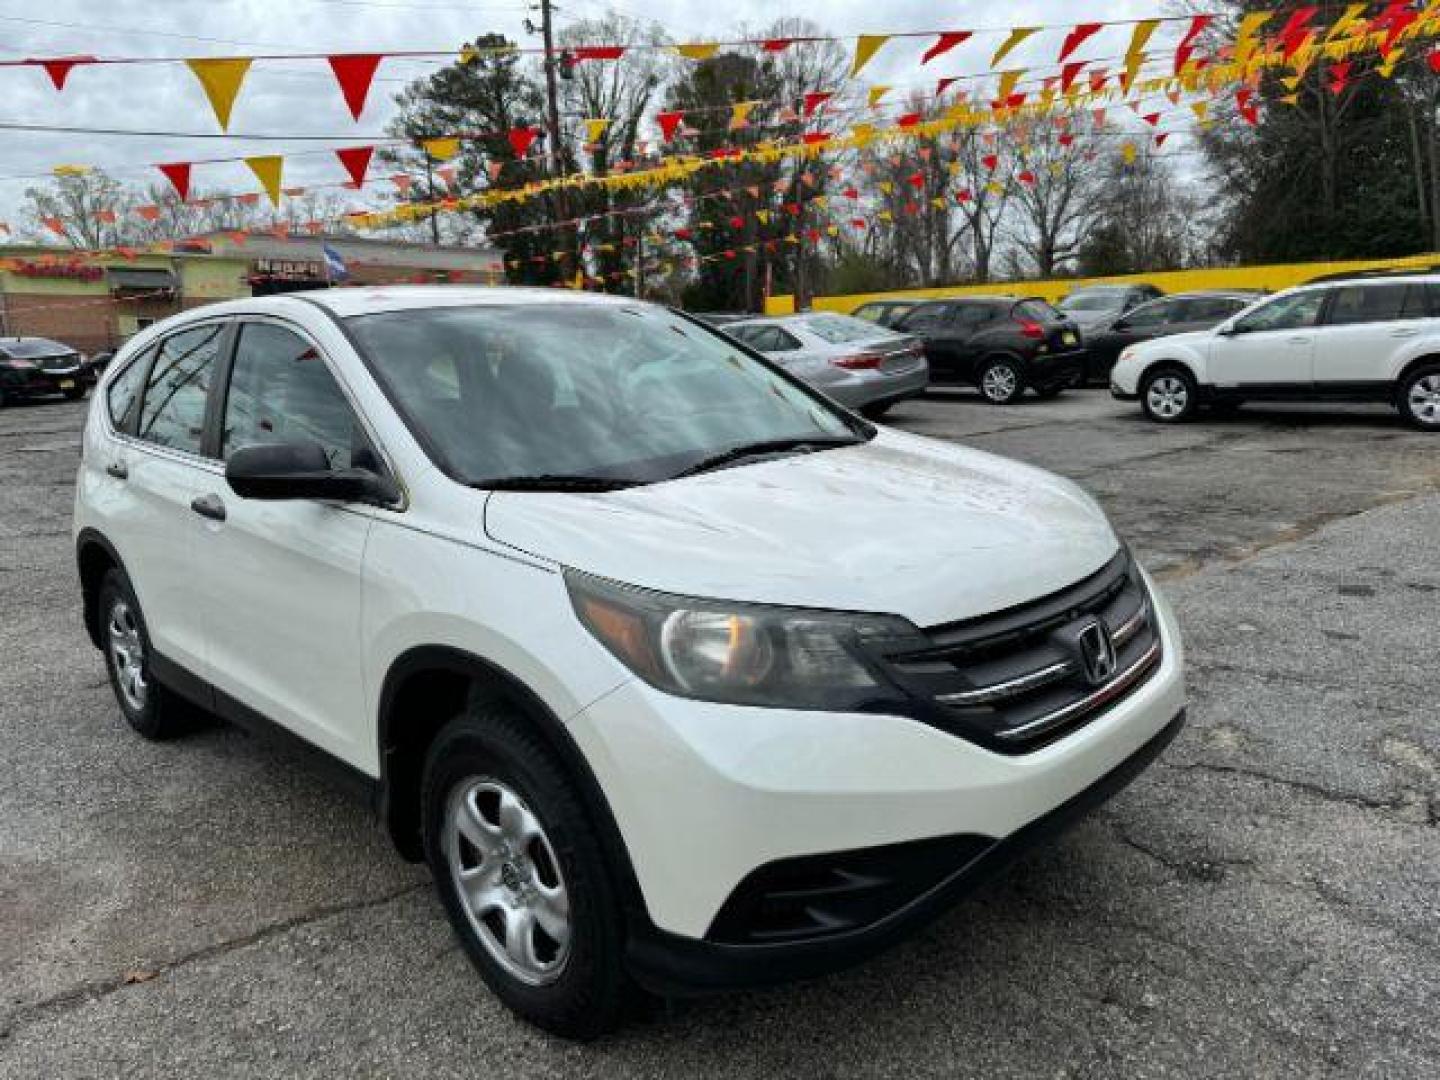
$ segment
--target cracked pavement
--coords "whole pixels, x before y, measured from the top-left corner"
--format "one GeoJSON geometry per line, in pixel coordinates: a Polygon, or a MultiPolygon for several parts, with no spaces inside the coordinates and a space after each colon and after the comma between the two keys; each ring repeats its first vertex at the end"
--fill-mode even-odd
{"type": "Polygon", "coordinates": [[[896,409],[896,426],[1014,456],[1072,476],[1096,494],[1176,603],[1190,650],[1191,725],[1160,761],[1115,800],[908,942],[859,969],[814,983],[658,1007],[606,1042],[563,1045],[513,1020],[486,992],[453,941],[423,871],[398,861],[358,800],[311,764],[221,725],[174,744],[147,745],[123,728],[97,654],[82,633],[67,529],[83,405],[41,403],[0,410],[0,608],[4,613],[0,708],[0,1077],[447,1076],[502,1069],[522,1075],[1148,1076],[1431,1077],[1440,1067],[1440,726],[1433,683],[1440,658],[1440,440],[1409,432],[1384,408],[1247,407],[1239,416],[1162,429],[1098,391],[995,410],[971,394],[945,391],[896,409]]]}

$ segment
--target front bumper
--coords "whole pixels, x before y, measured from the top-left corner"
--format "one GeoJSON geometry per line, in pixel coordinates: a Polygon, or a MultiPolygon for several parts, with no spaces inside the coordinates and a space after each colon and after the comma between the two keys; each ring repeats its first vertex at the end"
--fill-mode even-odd
{"type": "Polygon", "coordinates": [[[37,396],[56,395],[82,387],[89,388],[96,384],[96,376],[92,369],[82,367],[60,371],[49,371],[42,369],[25,370],[7,369],[0,371],[0,389],[16,396],[37,396]]]}
{"type": "Polygon", "coordinates": [[[1112,382],[1109,387],[1110,393],[1114,399],[1128,402],[1138,400],[1139,395],[1135,392],[1127,392],[1119,386],[1112,382]]]}
{"type": "Polygon", "coordinates": [[[924,919],[909,909],[930,911],[999,860],[999,845],[1016,846],[1026,831],[1091,789],[1158,738],[1185,708],[1179,632],[1167,603],[1150,585],[1164,653],[1157,669],[1140,687],[1066,737],[1026,754],[1000,754],[908,717],[725,706],[676,698],[631,681],[584,709],[567,724],[609,802],[644,902],[632,932],[635,969],[657,988],[764,981],[770,962],[793,955],[796,967],[785,978],[846,963],[891,941],[891,935],[924,919]],[[725,917],[743,897],[742,884],[766,867],[808,857],[916,843],[935,842],[935,860],[948,877],[874,922],[844,935],[770,945],[726,944],[725,917]]]}

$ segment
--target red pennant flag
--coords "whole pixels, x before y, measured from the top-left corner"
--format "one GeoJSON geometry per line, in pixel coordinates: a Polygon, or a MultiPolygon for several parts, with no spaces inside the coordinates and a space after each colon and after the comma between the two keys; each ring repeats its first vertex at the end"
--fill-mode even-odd
{"type": "Polygon", "coordinates": [[[1106,69],[1102,68],[1089,73],[1089,85],[1091,93],[1098,93],[1104,89],[1108,77],[1106,69]]]}
{"type": "Polygon", "coordinates": [[[1022,183],[1028,186],[1033,186],[1036,181],[1036,176],[1031,170],[1023,170],[1017,174],[1017,179],[1022,183]]]}
{"type": "MultiPolygon", "coordinates": [[[[804,143],[808,145],[813,145],[825,142],[829,140],[831,136],[828,132],[820,131],[806,132],[803,136],[804,143]]],[[[802,178],[802,180],[808,180],[810,184],[814,183],[813,178],[807,173],[802,178]]]]}
{"type": "Polygon", "coordinates": [[[188,200],[191,167],[191,163],[170,163],[157,165],[157,167],[171,183],[178,195],[181,201],[188,200]]]}
{"type": "Polygon", "coordinates": [[[37,65],[43,68],[51,80],[57,91],[63,91],[68,76],[73,68],[79,65],[93,63],[97,60],[95,56],[86,55],[42,60],[25,60],[26,64],[37,65]]]}
{"type": "MultiPolygon", "coordinates": [[[[1331,63],[1328,70],[1331,81],[1328,88],[1332,94],[1339,96],[1344,90],[1348,82],[1352,64],[1348,61],[1331,63]]],[[[1432,67],[1434,67],[1434,53],[1431,57],[1432,67]]]]}
{"type": "Polygon", "coordinates": [[[64,223],[59,217],[42,217],[41,221],[44,226],[51,231],[61,236],[65,235],[64,223]]]}
{"type": "Polygon", "coordinates": [[[1181,73],[1194,51],[1194,42],[1206,28],[1212,20],[1212,15],[1196,15],[1192,19],[1186,32],[1176,50],[1174,61],[1174,71],[1177,75],[1181,73]]]}
{"type": "Polygon", "coordinates": [[[1294,11],[1280,31],[1278,36],[1282,46],[1282,53],[1284,61],[1288,62],[1303,45],[1312,32],[1309,24],[1319,10],[1316,6],[1300,7],[1294,11]]]}
{"type": "Polygon", "coordinates": [[[1428,54],[1427,59],[1428,65],[1432,71],[1440,75],[1440,48],[1437,48],[1428,54]]]}
{"type": "Polygon", "coordinates": [[[917,126],[923,119],[922,114],[914,112],[901,115],[896,122],[897,126],[901,128],[909,128],[917,126]]]}
{"type": "Polygon", "coordinates": [[[1381,52],[1387,59],[1397,39],[1418,17],[1417,12],[1410,7],[1409,0],[1391,0],[1386,8],[1371,24],[1371,30],[1386,30],[1387,34],[1380,47],[1381,52]]]}
{"type": "Polygon", "coordinates": [[[512,128],[507,134],[507,139],[512,150],[517,158],[524,158],[538,135],[538,129],[534,127],[512,128]]]}
{"type": "Polygon", "coordinates": [[[866,223],[865,219],[859,218],[852,218],[850,223],[855,230],[864,230],[866,227],[866,223]]]}
{"type": "Polygon", "coordinates": [[[412,177],[404,174],[397,174],[390,177],[392,182],[400,194],[404,195],[408,193],[413,183],[412,177]]]}
{"type": "Polygon", "coordinates": [[[956,81],[958,77],[945,77],[938,80],[936,94],[937,98],[944,94],[947,89],[956,81]]]}
{"type": "Polygon", "coordinates": [[[1058,137],[1058,141],[1061,146],[1068,147],[1074,142],[1074,136],[1069,133],[1063,133],[1058,137]]]}
{"type": "Polygon", "coordinates": [[[383,56],[378,54],[347,54],[328,57],[328,61],[340,87],[345,101],[354,119],[358,121],[363,111],[372,81],[383,56]]]}
{"type": "Polygon", "coordinates": [[[784,51],[793,43],[793,39],[787,38],[776,38],[763,41],[761,45],[763,51],[769,53],[776,53],[784,51]]]}
{"type": "Polygon", "coordinates": [[[1086,61],[1078,61],[1064,65],[1060,78],[1060,86],[1062,93],[1068,91],[1086,64],[1086,61]]]}
{"type": "Polygon", "coordinates": [[[831,92],[807,92],[803,98],[803,114],[807,119],[833,97],[831,92]]]}
{"type": "Polygon", "coordinates": [[[336,156],[357,188],[363,185],[365,175],[374,152],[374,146],[362,146],[335,150],[336,156]]]}
{"type": "Polygon", "coordinates": [[[917,171],[907,176],[907,182],[913,187],[918,189],[924,186],[925,178],[922,172],[917,171]]]}
{"type": "Polygon", "coordinates": [[[1101,30],[1104,23],[1080,23],[1067,35],[1062,44],[1057,61],[1062,63],[1068,59],[1081,44],[1101,30]]]}
{"type": "Polygon", "coordinates": [[[625,47],[619,46],[578,46],[568,50],[572,58],[577,62],[588,60],[618,60],[625,54],[625,47]]]}
{"type": "Polygon", "coordinates": [[[1153,127],[1157,126],[1161,114],[1157,112],[1145,115],[1142,117],[1143,121],[1153,127]]]}
{"type": "Polygon", "coordinates": [[[456,182],[456,169],[452,166],[445,166],[435,170],[435,173],[446,186],[453,188],[456,182]]]}
{"type": "Polygon", "coordinates": [[[95,213],[95,218],[98,223],[113,224],[116,222],[116,212],[112,209],[98,209],[95,213]]]}
{"type": "Polygon", "coordinates": [[[684,117],[683,111],[676,111],[660,112],[656,114],[656,120],[661,129],[663,138],[667,142],[672,141],[684,117]]]}
{"type": "Polygon", "coordinates": [[[973,33],[969,31],[951,31],[941,33],[935,43],[923,55],[921,59],[922,65],[949,51],[969,39],[973,33]]]}
{"type": "Polygon", "coordinates": [[[859,192],[857,188],[853,186],[845,188],[841,195],[852,200],[855,200],[859,198],[859,192]]]}
{"type": "Polygon", "coordinates": [[[987,154],[982,157],[982,163],[987,170],[993,171],[998,166],[998,155],[994,154],[987,154]]]}
{"type": "Polygon", "coordinates": [[[1161,147],[1168,138],[1170,133],[1168,131],[1163,133],[1157,133],[1154,139],[1154,143],[1157,148],[1161,147]]]}

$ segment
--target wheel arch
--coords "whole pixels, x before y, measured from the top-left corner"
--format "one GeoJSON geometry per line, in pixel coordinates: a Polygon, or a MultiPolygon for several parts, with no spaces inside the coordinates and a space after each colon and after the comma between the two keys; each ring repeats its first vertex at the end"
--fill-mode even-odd
{"type": "Polygon", "coordinates": [[[1179,369],[1189,376],[1199,386],[1201,381],[1201,377],[1193,361],[1177,354],[1168,354],[1151,361],[1147,362],[1136,381],[1136,393],[1143,393],[1143,388],[1145,384],[1152,376],[1165,369],[1179,369]]]}
{"type": "Polygon", "coordinates": [[[473,653],[447,646],[416,646],[396,658],[386,673],[379,698],[377,731],[380,769],[378,812],[398,852],[411,862],[424,858],[418,803],[425,752],[444,724],[477,701],[504,703],[522,715],[551,750],[589,814],[628,914],[644,916],[645,909],[636,874],[611,808],[588,762],[561,720],[526,683],[502,667],[473,653]]]}
{"type": "Polygon", "coordinates": [[[128,576],[124,563],[113,545],[102,533],[91,527],[85,527],[76,536],[76,559],[82,594],[82,617],[88,637],[96,648],[102,648],[98,608],[100,585],[109,569],[117,569],[128,576]]]}
{"type": "Polygon", "coordinates": [[[1405,381],[1419,368],[1433,364],[1440,364],[1440,353],[1432,352],[1426,352],[1410,359],[1402,365],[1393,378],[1393,393],[1398,402],[1401,389],[1405,381]]]}

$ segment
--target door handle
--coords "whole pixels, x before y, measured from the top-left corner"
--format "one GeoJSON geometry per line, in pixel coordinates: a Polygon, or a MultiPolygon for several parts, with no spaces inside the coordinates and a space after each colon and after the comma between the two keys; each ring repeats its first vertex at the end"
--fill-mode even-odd
{"type": "Polygon", "coordinates": [[[112,462],[105,467],[105,472],[110,476],[118,480],[124,480],[128,479],[128,469],[124,463],[120,462],[112,462]]]}
{"type": "Polygon", "coordinates": [[[190,504],[193,511],[202,516],[217,521],[224,521],[226,517],[226,509],[222,500],[216,494],[208,494],[195,498],[190,504]]]}
{"type": "Polygon", "coordinates": [[[1288,339],[1288,344],[1298,345],[1309,344],[1311,340],[1308,336],[1302,336],[1294,336],[1288,339]]]}
{"type": "Polygon", "coordinates": [[[1390,331],[1389,336],[1396,338],[1404,338],[1416,336],[1419,332],[1419,328],[1413,327],[1407,328],[1397,328],[1390,331]]]}

